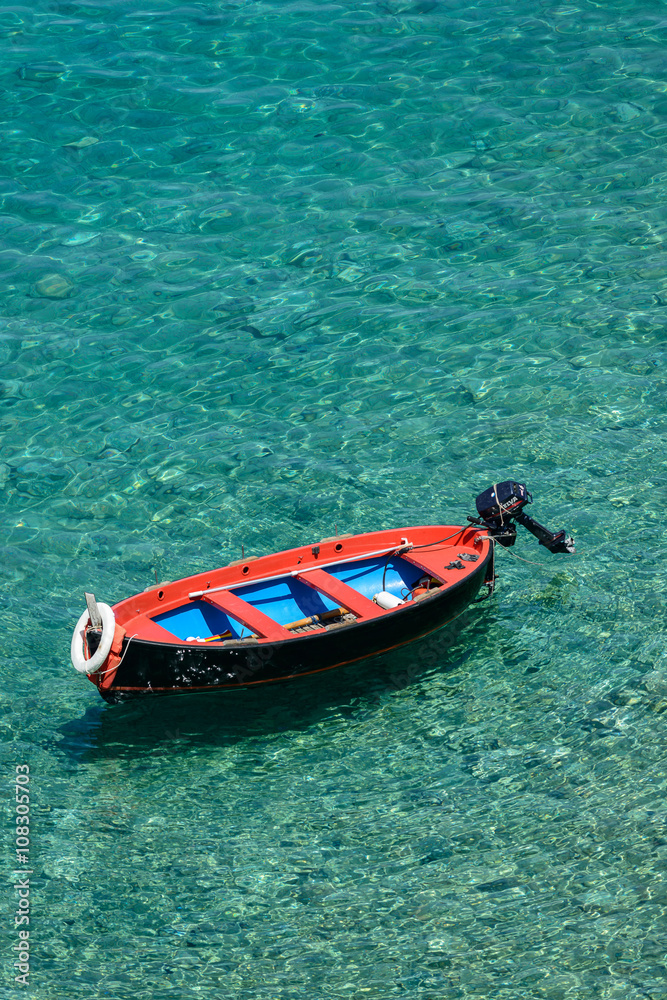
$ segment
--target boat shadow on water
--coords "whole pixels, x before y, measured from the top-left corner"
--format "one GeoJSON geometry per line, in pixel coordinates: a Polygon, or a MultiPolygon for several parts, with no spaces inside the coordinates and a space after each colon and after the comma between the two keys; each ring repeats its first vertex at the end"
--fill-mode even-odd
{"type": "Polygon", "coordinates": [[[143,696],[118,705],[94,704],[83,716],[60,727],[57,749],[71,758],[86,761],[151,754],[182,753],[190,748],[230,746],[244,740],[270,737],[282,733],[303,731],[329,717],[356,716],[358,712],[372,710],[391,696],[425,680],[429,674],[453,672],[462,667],[494,621],[493,612],[482,615],[471,607],[454,622],[434,635],[388,654],[310,676],[251,688],[182,695],[143,696]]]}

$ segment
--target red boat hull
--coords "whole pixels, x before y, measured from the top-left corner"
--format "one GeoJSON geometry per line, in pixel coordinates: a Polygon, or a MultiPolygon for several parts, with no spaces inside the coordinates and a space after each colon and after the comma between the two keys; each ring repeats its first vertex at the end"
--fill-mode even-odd
{"type": "Polygon", "coordinates": [[[112,648],[102,668],[89,677],[106,700],[115,701],[148,693],[172,693],[255,686],[304,676],[378,655],[415,641],[449,624],[474,600],[481,586],[493,580],[493,545],[483,528],[450,526],[420,526],[324,540],[314,544],[235,564],[156,587],[114,605],[116,632],[112,648]],[[227,628],[220,636],[179,636],[198,610],[227,628]],[[403,582],[404,603],[388,611],[372,600],[371,591],[384,585],[388,572],[397,591],[403,582]],[[314,603],[325,610],[295,622],[280,622],[280,616],[290,617],[289,608],[311,609],[314,603]]]}

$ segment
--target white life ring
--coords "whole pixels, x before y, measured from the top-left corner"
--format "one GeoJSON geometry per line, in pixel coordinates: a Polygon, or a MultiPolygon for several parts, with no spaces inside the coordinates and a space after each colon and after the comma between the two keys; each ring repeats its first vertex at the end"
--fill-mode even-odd
{"type": "Polygon", "coordinates": [[[71,640],[71,660],[75,670],[89,675],[95,673],[104,663],[110,651],[113,642],[115,630],[115,618],[112,608],[103,602],[96,603],[102,619],[102,634],[99,645],[95,653],[89,659],[85,659],[85,630],[90,620],[88,609],[83,613],[76,626],[71,640]]]}

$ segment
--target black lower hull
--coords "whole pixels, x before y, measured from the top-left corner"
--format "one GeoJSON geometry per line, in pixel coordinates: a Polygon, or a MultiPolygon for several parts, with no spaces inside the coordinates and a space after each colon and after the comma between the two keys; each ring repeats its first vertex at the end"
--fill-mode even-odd
{"type": "Polygon", "coordinates": [[[412,604],[385,618],[363,621],[279,642],[216,646],[163,644],[130,638],[124,640],[121,661],[111,686],[99,692],[108,701],[114,702],[135,696],[245,687],[286,680],[323,671],[381,654],[413,642],[438,630],[460,615],[474,599],[483,583],[493,576],[493,552],[462,582],[412,604]]]}

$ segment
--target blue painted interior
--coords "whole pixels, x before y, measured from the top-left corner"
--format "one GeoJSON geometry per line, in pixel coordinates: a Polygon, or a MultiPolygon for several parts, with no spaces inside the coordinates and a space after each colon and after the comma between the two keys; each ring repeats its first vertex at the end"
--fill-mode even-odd
{"type": "Polygon", "coordinates": [[[399,557],[393,557],[388,561],[384,588],[383,579],[386,557],[387,556],[343,564],[326,568],[326,572],[340,580],[370,599],[383,589],[401,598],[406,597],[406,592],[412,589],[420,578],[424,576],[424,571],[399,557]]]}
{"type": "Polygon", "coordinates": [[[279,624],[284,625],[338,607],[337,603],[314,590],[296,578],[285,577],[277,580],[236,588],[233,592],[240,598],[270,617],[279,624]]]}
{"type": "MultiPolygon", "coordinates": [[[[337,603],[296,578],[284,577],[277,580],[237,587],[232,592],[279,624],[284,625],[337,607],[337,603]]],[[[205,601],[193,601],[180,608],[155,616],[153,620],[183,640],[192,636],[206,638],[220,634],[229,628],[234,638],[250,635],[251,630],[224,614],[221,610],[205,601]]],[[[325,571],[370,599],[382,589],[385,557],[376,558],[324,567],[325,571]]],[[[392,557],[387,565],[384,589],[403,598],[423,575],[423,571],[399,557],[392,557]]]]}
{"type": "Polygon", "coordinates": [[[229,629],[234,637],[239,637],[244,629],[244,635],[250,634],[240,623],[229,617],[216,607],[205,601],[193,601],[182,607],[155,616],[151,619],[179,638],[185,640],[191,637],[208,638],[214,635],[218,635],[229,629]]]}

